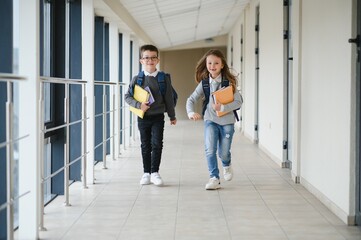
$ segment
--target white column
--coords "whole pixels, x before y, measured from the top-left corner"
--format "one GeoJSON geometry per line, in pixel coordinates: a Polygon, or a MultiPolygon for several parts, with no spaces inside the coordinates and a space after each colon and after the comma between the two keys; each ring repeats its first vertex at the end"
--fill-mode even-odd
{"type": "Polygon", "coordinates": [[[28,79],[19,85],[19,136],[30,135],[19,142],[19,193],[22,194],[30,190],[30,193],[19,199],[19,228],[18,239],[38,239],[39,214],[40,178],[40,167],[39,134],[41,121],[39,117],[39,93],[40,89],[39,72],[39,15],[39,0],[21,0],[19,4],[19,75],[24,76],[28,79]]]}
{"type": "Polygon", "coordinates": [[[293,48],[293,86],[292,90],[293,100],[292,98],[294,112],[293,121],[292,123],[293,127],[293,135],[291,140],[293,143],[292,145],[293,149],[291,158],[292,160],[292,170],[291,168],[292,177],[295,182],[299,183],[301,174],[301,158],[300,154],[301,144],[301,105],[300,107],[301,99],[301,48],[301,29],[302,25],[301,14],[302,4],[300,0],[294,0],[292,4],[292,18],[291,22],[293,23],[292,27],[293,48]]]}
{"type": "Polygon", "coordinates": [[[117,109],[111,116],[110,122],[111,128],[111,132],[115,135],[112,141],[114,141],[114,149],[112,144],[111,147],[111,156],[115,157],[114,161],[119,155],[119,144],[120,118],[119,120],[120,115],[118,110],[120,109],[119,102],[120,104],[119,83],[118,85],[119,79],[119,36],[117,24],[111,21],[109,24],[109,47],[110,51],[109,54],[110,82],[113,82],[117,84],[115,89],[112,85],[110,93],[111,93],[111,103],[110,105],[111,109],[117,109]],[[115,102],[113,106],[113,94],[115,94],[115,102]],[[113,114],[115,114],[115,118],[113,118],[113,114]]]}
{"type": "Polygon", "coordinates": [[[95,113],[94,108],[94,5],[93,0],[83,0],[82,3],[82,79],[87,81],[86,87],[87,103],[87,115],[89,119],[87,121],[87,151],[89,152],[87,156],[87,184],[94,184],[94,140],[95,124],[94,117],[95,113]]]}
{"type": "MultiPolygon", "coordinates": [[[[131,78],[130,71],[130,35],[127,33],[123,33],[123,57],[122,55],[123,63],[123,74],[122,72],[123,82],[130,84],[129,83],[131,78]]],[[[130,124],[130,112],[128,109],[124,111],[124,122],[125,126],[124,137],[124,148],[127,148],[130,144],[131,139],[130,138],[130,131],[132,131],[133,130],[129,128],[130,124]]],[[[124,88],[123,89],[123,97],[128,88],[126,87],[124,88]]]]}

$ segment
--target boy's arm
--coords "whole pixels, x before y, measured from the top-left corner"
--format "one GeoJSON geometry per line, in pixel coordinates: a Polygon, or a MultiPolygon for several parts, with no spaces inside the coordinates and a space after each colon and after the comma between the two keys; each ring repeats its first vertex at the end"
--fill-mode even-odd
{"type": "Polygon", "coordinates": [[[168,116],[172,122],[173,121],[176,120],[175,105],[174,107],[173,96],[172,87],[171,82],[170,75],[167,74],[165,79],[166,83],[166,90],[164,98],[165,106],[166,104],[166,109],[168,116]]]}
{"type": "Polygon", "coordinates": [[[128,90],[125,94],[125,102],[130,106],[140,109],[141,107],[141,103],[134,99],[132,93],[134,89],[136,78],[135,76],[130,83],[128,89],[128,90]]]}

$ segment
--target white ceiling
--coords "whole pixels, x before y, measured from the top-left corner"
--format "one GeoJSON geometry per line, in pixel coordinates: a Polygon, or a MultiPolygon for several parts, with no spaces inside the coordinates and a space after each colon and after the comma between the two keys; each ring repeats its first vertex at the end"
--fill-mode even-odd
{"type": "Polygon", "coordinates": [[[116,1],[121,4],[119,9],[125,9],[135,23],[150,39],[155,44],[161,49],[166,48],[170,48],[185,44],[191,43],[196,41],[208,39],[227,34],[239,18],[242,11],[251,0],[104,0],[109,7],[119,16],[124,16],[124,12],[120,13],[115,11],[120,11],[114,5],[116,1]]]}

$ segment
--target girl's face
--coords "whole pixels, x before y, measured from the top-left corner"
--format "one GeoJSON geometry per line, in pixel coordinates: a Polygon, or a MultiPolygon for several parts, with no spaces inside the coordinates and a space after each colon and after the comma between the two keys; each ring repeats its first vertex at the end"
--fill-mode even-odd
{"type": "Polygon", "coordinates": [[[206,64],[208,72],[210,73],[212,78],[216,78],[221,72],[221,71],[224,66],[222,62],[221,58],[218,57],[213,55],[208,55],[206,59],[206,64]]]}
{"type": "Polygon", "coordinates": [[[153,51],[152,51],[147,50],[143,52],[142,57],[140,60],[140,62],[143,66],[145,71],[152,73],[156,71],[156,66],[159,62],[159,59],[157,55],[157,52],[153,51]]]}

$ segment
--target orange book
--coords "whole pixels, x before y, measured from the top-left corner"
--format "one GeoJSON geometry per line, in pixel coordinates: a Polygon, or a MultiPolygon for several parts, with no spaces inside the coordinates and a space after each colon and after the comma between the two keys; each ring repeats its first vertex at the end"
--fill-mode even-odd
{"type": "MultiPolygon", "coordinates": [[[[224,87],[212,93],[215,103],[220,103],[224,105],[230,103],[234,101],[234,97],[233,90],[232,86],[227,86],[229,87],[224,87]]],[[[217,116],[220,117],[227,114],[229,112],[223,112],[217,111],[217,116]]]]}

